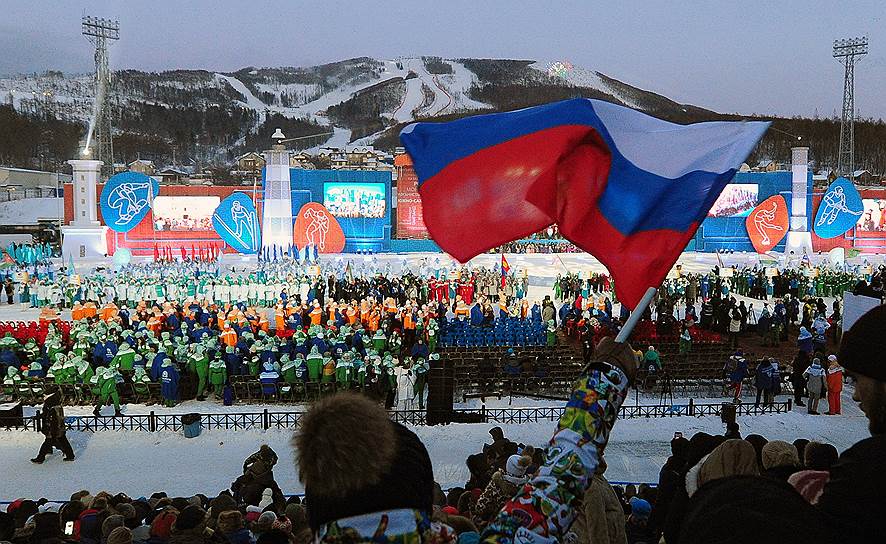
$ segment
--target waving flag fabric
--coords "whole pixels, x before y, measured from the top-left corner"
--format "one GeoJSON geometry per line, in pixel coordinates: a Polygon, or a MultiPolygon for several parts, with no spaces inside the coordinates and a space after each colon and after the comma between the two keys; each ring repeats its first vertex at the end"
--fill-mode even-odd
{"type": "Polygon", "coordinates": [[[500,269],[501,275],[501,287],[504,288],[506,283],[506,279],[510,271],[510,266],[506,258],[504,253],[502,253],[501,258],[501,265],[500,269]]]}
{"type": "Polygon", "coordinates": [[[418,175],[425,223],[434,240],[461,263],[487,250],[557,223],[562,234],[582,249],[596,256],[614,276],[618,299],[633,308],[648,287],[658,287],[721,192],[768,127],[768,122],[712,122],[679,126],[624,107],[597,100],[575,99],[511,112],[470,117],[447,123],[417,123],[405,127],[400,136],[418,175]]]}

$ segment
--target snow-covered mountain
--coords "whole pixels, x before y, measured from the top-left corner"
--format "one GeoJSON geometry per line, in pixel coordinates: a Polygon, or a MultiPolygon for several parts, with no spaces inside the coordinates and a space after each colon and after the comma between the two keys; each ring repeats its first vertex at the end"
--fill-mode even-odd
{"type": "MultiPolygon", "coordinates": [[[[464,114],[478,110],[508,109],[514,88],[536,91],[524,93],[530,101],[540,88],[565,94],[597,96],[638,108],[654,111],[653,102],[664,98],[628,85],[589,69],[573,67],[561,62],[478,59],[443,59],[436,57],[409,57],[385,60],[362,57],[324,65],[302,68],[245,68],[232,73],[186,70],[152,73],[129,70],[114,73],[113,98],[118,131],[169,138],[174,136],[157,127],[158,108],[199,112],[217,109],[230,113],[236,110],[246,125],[217,144],[223,147],[243,146],[246,133],[257,131],[271,114],[319,125],[316,132],[335,132],[326,145],[343,145],[359,139],[359,143],[372,143],[390,127],[414,120],[464,114]],[[496,97],[498,87],[503,88],[505,96],[496,97]]],[[[31,114],[48,113],[59,119],[86,124],[92,111],[92,76],[50,72],[0,79],[0,103],[11,104],[17,112],[31,114]]],[[[225,127],[226,131],[235,132],[235,127],[225,127]]]]}

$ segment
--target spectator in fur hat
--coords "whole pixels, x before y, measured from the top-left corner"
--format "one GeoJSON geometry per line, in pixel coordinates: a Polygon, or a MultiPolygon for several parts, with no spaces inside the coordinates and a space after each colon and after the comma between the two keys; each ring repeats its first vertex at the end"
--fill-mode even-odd
{"type": "Polygon", "coordinates": [[[359,532],[358,526],[365,527],[384,513],[395,511],[420,513],[390,521],[387,534],[423,534],[427,529],[419,521],[430,517],[433,501],[433,474],[429,455],[420,440],[406,427],[391,421],[384,409],[366,397],[355,393],[341,393],[325,398],[314,404],[305,416],[294,442],[298,455],[299,478],[304,483],[309,525],[315,534],[339,530],[344,527],[359,532]]]}
{"type": "Polygon", "coordinates": [[[886,365],[884,359],[886,346],[886,305],[880,305],[864,314],[842,338],[838,358],[847,374],[856,381],[853,399],[859,403],[868,420],[871,437],[859,442],[844,452],[830,470],[830,477],[818,502],[819,508],[831,516],[848,542],[878,542],[886,531],[886,512],[884,508],[883,491],[886,487],[886,472],[882,469],[886,454],[886,365]]]}
{"type": "Polygon", "coordinates": [[[213,531],[205,526],[208,517],[206,511],[200,507],[195,505],[189,505],[179,513],[171,527],[170,533],[169,544],[200,544],[212,542],[213,531]]]}
{"type": "Polygon", "coordinates": [[[254,544],[255,540],[251,532],[245,528],[242,514],[237,510],[228,510],[219,514],[217,520],[217,531],[227,540],[229,544],[254,544]]]}

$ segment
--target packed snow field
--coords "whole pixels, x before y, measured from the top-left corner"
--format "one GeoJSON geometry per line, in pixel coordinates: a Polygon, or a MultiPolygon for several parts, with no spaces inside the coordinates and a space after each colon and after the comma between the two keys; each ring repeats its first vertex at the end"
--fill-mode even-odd
{"type": "MultiPolygon", "coordinates": [[[[0,431],[0,456],[4,461],[4,481],[0,488],[0,502],[20,497],[45,497],[51,500],[64,500],[79,489],[123,491],[134,498],[162,490],[172,495],[188,496],[198,492],[210,495],[227,488],[239,474],[243,460],[263,443],[269,444],[282,457],[274,472],[277,481],[286,494],[304,493],[294,465],[295,455],[289,443],[292,430],[204,430],[199,437],[188,439],[179,432],[104,431],[95,433],[69,432],[68,436],[77,458],[72,464],[63,462],[59,453],[48,458],[44,465],[34,465],[28,461],[39,449],[43,436],[35,432],[0,431]]],[[[617,422],[606,450],[607,477],[614,482],[657,482],[659,471],[670,453],[668,444],[677,431],[689,436],[697,432],[722,435],[724,430],[719,418],[682,416],[656,419],[626,419],[617,422]]],[[[851,398],[851,387],[843,392],[843,416],[811,416],[801,407],[790,413],[737,417],[743,436],[754,433],[773,439],[791,441],[801,438],[833,443],[841,452],[868,435],[867,420],[851,398]]],[[[491,440],[488,432],[496,423],[410,426],[428,448],[437,480],[444,489],[462,485],[470,477],[464,460],[491,440]]],[[[124,407],[124,413],[167,412],[182,414],[190,412],[254,412],[266,408],[278,410],[303,409],[299,406],[261,405],[226,407],[210,401],[188,401],[172,409],[134,405],[124,407]]],[[[518,442],[537,445],[544,444],[552,433],[555,423],[549,421],[516,425],[501,425],[506,437],[518,442]]],[[[512,406],[556,405],[555,401],[514,399],[512,406]]],[[[68,415],[86,415],[91,408],[68,408],[68,415]]],[[[490,407],[508,405],[508,399],[488,401],[490,407]]]]}

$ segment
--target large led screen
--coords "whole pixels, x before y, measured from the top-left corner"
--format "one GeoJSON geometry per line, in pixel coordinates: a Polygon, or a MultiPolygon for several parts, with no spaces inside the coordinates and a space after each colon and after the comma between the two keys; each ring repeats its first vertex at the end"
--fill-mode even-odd
{"type": "Polygon", "coordinates": [[[213,231],[212,216],[220,201],[219,197],[215,196],[159,196],[154,198],[153,205],[153,215],[155,230],[160,231],[213,231]]]}
{"type": "Polygon", "coordinates": [[[864,209],[856,225],[857,230],[861,231],[876,232],[886,232],[886,199],[862,199],[864,209]]]}
{"type": "Polygon", "coordinates": [[[385,218],[385,185],[381,183],[324,183],[324,205],[333,216],[344,218],[385,218]]]}
{"type": "Polygon", "coordinates": [[[708,214],[709,217],[746,217],[755,208],[758,203],[758,185],[754,184],[728,184],[713,205],[708,214]]]}

